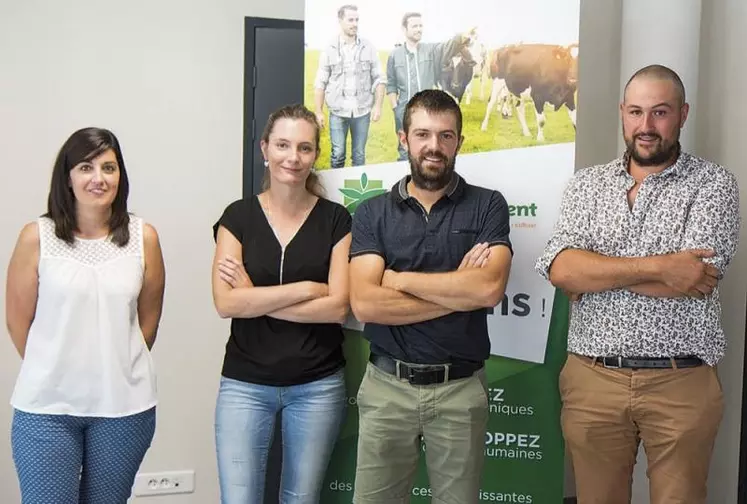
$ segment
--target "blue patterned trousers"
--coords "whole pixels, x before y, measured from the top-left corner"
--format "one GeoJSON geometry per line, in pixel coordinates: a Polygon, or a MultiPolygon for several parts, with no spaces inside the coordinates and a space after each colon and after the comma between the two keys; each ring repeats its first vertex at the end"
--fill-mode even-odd
{"type": "Polygon", "coordinates": [[[156,417],[155,408],[130,416],[114,418],[83,417],[26,413],[18,410],[14,412],[11,435],[13,457],[19,480],[23,504],[125,504],[130,495],[135,476],[154,435],[156,417]]]}

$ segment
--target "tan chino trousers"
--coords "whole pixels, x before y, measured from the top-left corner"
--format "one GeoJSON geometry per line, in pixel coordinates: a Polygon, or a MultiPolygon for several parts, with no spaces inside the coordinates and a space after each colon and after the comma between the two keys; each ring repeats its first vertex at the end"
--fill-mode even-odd
{"type": "Polygon", "coordinates": [[[587,357],[570,354],[559,378],[562,405],[561,421],[564,436],[572,458],[577,490],[578,504],[628,504],[631,500],[632,475],[638,449],[641,440],[647,457],[651,504],[705,504],[707,478],[714,442],[723,412],[723,396],[716,369],[707,365],[691,368],[669,369],[609,369],[587,357]]]}

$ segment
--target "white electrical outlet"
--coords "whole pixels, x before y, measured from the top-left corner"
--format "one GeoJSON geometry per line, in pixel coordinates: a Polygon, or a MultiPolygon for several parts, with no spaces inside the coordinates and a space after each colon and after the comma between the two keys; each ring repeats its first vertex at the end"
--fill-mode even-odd
{"type": "Polygon", "coordinates": [[[182,471],[172,471],[152,473],[140,473],[136,476],[133,491],[133,496],[144,496],[174,494],[190,493],[194,492],[195,479],[194,476],[194,470],[186,470],[182,471]]]}

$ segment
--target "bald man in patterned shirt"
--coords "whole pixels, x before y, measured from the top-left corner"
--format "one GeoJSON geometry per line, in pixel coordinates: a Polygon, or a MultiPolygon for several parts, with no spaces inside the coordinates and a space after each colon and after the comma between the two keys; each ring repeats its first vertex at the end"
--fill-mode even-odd
{"type": "Polygon", "coordinates": [[[615,161],[577,171],[565,190],[559,218],[544,252],[535,265],[538,272],[573,300],[568,342],[569,356],[558,380],[562,401],[561,425],[573,462],[579,504],[629,504],[631,497],[632,472],[641,440],[648,460],[651,503],[705,503],[709,463],[723,411],[722,391],[716,368],[726,346],[722,325],[718,285],[736,252],[740,222],[738,187],[735,177],[723,167],[682,151],[678,138],[689,111],[682,82],[674,70],[654,64],[637,71],[628,82],[620,108],[626,152],[615,161]]]}

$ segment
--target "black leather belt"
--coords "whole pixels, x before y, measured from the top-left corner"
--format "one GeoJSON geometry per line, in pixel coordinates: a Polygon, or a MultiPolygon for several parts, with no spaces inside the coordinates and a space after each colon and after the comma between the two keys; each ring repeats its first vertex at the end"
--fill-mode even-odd
{"type": "Polygon", "coordinates": [[[428,385],[442,383],[471,376],[484,366],[480,363],[434,364],[435,365],[415,364],[410,364],[382,355],[371,354],[369,359],[371,363],[381,370],[400,379],[406,379],[411,385],[428,385]]]}
{"type": "Polygon", "coordinates": [[[601,364],[606,368],[653,369],[680,368],[689,368],[701,366],[705,363],[699,358],[694,356],[686,356],[670,358],[627,357],[617,356],[592,357],[586,356],[581,356],[601,364]]]}

